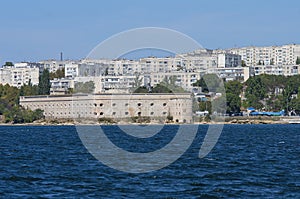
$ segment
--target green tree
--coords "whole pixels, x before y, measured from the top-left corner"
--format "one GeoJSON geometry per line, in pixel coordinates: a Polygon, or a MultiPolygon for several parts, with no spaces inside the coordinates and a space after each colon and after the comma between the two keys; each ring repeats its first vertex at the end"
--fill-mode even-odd
{"type": "Polygon", "coordinates": [[[204,92],[218,92],[223,93],[223,90],[221,88],[223,87],[223,83],[221,79],[215,74],[204,74],[202,78],[193,84],[193,86],[201,87],[203,93],[204,92]]]}
{"type": "Polygon", "coordinates": [[[50,86],[51,88],[50,79],[50,74],[48,69],[45,69],[42,74],[43,75],[40,75],[39,79],[38,90],[38,94],[41,95],[49,95],[50,93],[50,86]]]}
{"type": "Polygon", "coordinates": [[[227,108],[227,112],[231,112],[236,113],[240,112],[241,102],[241,98],[237,95],[231,93],[227,93],[226,96],[226,102],[227,108]]]}
{"type": "Polygon", "coordinates": [[[202,78],[198,80],[194,83],[193,84],[194,87],[201,87],[202,92],[208,93],[209,91],[207,86],[203,78],[202,78]]]}
{"type": "Polygon", "coordinates": [[[297,65],[300,65],[300,57],[297,57],[296,62],[297,65]]]}
{"type": "Polygon", "coordinates": [[[74,91],[72,92],[77,93],[93,93],[95,88],[94,82],[93,81],[89,81],[84,83],[83,82],[79,82],[75,83],[74,87],[74,91]]]}
{"type": "Polygon", "coordinates": [[[25,85],[21,86],[20,91],[20,96],[27,96],[38,95],[38,86],[34,85],[34,87],[31,83],[31,81],[30,79],[28,85],[25,85]]]}
{"type": "Polygon", "coordinates": [[[52,72],[50,74],[50,79],[53,80],[54,78],[58,78],[58,79],[66,77],[65,76],[65,68],[61,68],[61,69],[56,70],[58,71],[52,72]]]}
{"type": "Polygon", "coordinates": [[[246,83],[246,88],[245,95],[247,99],[248,105],[259,109],[263,107],[262,101],[266,96],[267,90],[265,85],[262,80],[260,76],[256,76],[248,79],[246,83]]]}
{"type": "Polygon", "coordinates": [[[242,59],[241,64],[242,67],[246,67],[247,66],[245,61],[243,60],[242,59]]]}
{"type": "Polygon", "coordinates": [[[261,59],[260,61],[259,59],[258,65],[262,65],[261,59]]]}
{"type": "Polygon", "coordinates": [[[148,93],[148,89],[144,86],[140,87],[139,87],[133,91],[135,92],[133,93],[148,93]]]}
{"type": "Polygon", "coordinates": [[[22,90],[12,86],[0,84],[0,115],[3,115],[5,119],[4,121],[7,122],[19,123],[30,122],[40,119],[44,117],[43,112],[42,110],[38,110],[32,111],[28,109],[25,109],[19,105],[19,96],[22,90]]]}
{"type": "Polygon", "coordinates": [[[229,81],[225,83],[226,96],[226,100],[227,112],[232,112],[237,113],[235,112],[240,112],[241,103],[241,99],[239,95],[240,95],[242,90],[243,86],[239,81],[229,81]]]}
{"type": "Polygon", "coordinates": [[[8,66],[14,66],[13,62],[5,62],[5,64],[3,65],[8,66]]]}

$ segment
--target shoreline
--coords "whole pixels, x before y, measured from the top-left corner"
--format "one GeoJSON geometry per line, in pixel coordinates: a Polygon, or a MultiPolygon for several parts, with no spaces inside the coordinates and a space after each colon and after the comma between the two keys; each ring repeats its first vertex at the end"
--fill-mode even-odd
{"type": "Polygon", "coordinates": [[[257,124],[300,124],[300,117],[293,118],[289,117],[283,118],[269,118],[271,117],[265,118],[238,118],[234,117],[229,119],[225,117],[224,121],[220,121],[218,122],[214,121],[204,122],[206,121],[200,122],[188,123],[157,123],[153,122],[145,123],[122,122],[114,123],[80,123],[76,122],[68,121],[67,122],[63,120],[61,122],[59,121],[54,123],[50,121],[38,121],[31,123],[0,123],[0,126],[66,126],[87,125],[100,125],[104,126],[121,125],[135,125],[139,126],[143,125],[147,126],[148,125],[209,125],[213,124],[226,125],[231,124],[229,125],[257,124]],[[293,121],[297,122],[293,123],[293,121]]]}

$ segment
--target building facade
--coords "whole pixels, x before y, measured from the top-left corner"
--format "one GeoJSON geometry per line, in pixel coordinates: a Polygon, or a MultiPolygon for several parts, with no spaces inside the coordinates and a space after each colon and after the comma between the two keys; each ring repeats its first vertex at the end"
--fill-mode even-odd
{"type": "Polygon", "coordinates": [[[82,118],[89,119],[110,118],[121,121],[122,119],[136,117],[148,117],[154,120],[158,118],[163,118],[165,119],[169,116],[173,117],[173,122],[186,123],[192,123],[192,96],[188,93],[174,94],[114,94],[78,95],[46,96],[20,96],[20,105],[26,108],[30,108],[31,110],[42,109],[46,118],[51,119],[59,118],[60,119],[77,119],[82,118]]]}
{"type": "Polygon", "coordinates": [[[38,68],[34,66],[30,66],[29,63],[17,63],[13,66],[3,66],[0,70],[0,84],[8,84],[11,86],[17,87],[19,88],[25,84],[29,84],[30,83],[33,85],[38,85],[39,81],[39,68],[38,68]]]}
{"type": "Polygon", "coordinates": [[[239,48],[235,48],[224,50],[219,50],[224,52],[224,51],[240,55],[242,60],[244,61],[247,66],[264,65],[291,65],[296,64],[297,57],[299,57],[300,59],[300,45],[298,44],[288,44],[290,45],[274,46],[268,46],[262,47],[252,46],[239,48]]]}

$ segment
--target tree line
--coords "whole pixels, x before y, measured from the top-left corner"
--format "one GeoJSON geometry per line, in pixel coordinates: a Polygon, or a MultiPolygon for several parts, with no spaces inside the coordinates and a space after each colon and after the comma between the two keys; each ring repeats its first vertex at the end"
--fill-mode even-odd
{"type": "MultiPolygon", "coordinates": [[[[224,86],[225,90],[224,94],[226,94],[226,113],[236,113],[245,110],[249,107],[253,107],[258,110],[275,111],[279,111],[283,110],[287,111],[291,111],[297,114],[300,114],[300,98],[299,94],[300,88],[300,75],[289,76],[277,75],[267,75],[263,75],[255,76],[249,78],[246,82],[242,83],[238,81],[230,81],[224,82],[224,86]]],[[[213,88],[218,88],[219,81],[216,75],[212,74],[207,74],[206,78],[202,78],[195,83],[194,86],[202,87],[202,91],[205,93],[212,92],[218,92],[213,88]],[[208,84],[212,88],[210,90],[208,84]]],[[[203,110],[208,107],[209,110],[211,106],[211,102],[203,102],[199,101],[199,109],[203,110]]],[[[222,101],[222,99],[218,99],[217,101],[222,101]]]]}
{"type": "Polygon", "coordinates": [[[46,68],[39,77],[39,85],[32,85],[31,80],[27,85],[23,85],[20,89],[9,85],[8,84],[4,85],[0,84],[0,115],[2,116],[2,120],[6,123],[12,122],[13,123],[30,123],[37,120],[44,118],[43,110],[39,109],[33,111],[29,109],[26,109],[19,104],[19,96],[45,95],[49,95],[51,86],[50,81],[50,74],[46,68]]]}

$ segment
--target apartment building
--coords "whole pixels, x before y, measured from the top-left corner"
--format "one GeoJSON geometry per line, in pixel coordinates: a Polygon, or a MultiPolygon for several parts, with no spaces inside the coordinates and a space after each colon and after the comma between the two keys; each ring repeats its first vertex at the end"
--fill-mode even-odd
{"type": "Polygon", "coordinates": [[[222,80],[229,81],[238,80],[242,82],[244,82],[248,80],[250,76],[251,76],[254,74],[253,67],[231,67],[227,68],[212,68],[207,70],[207,73],[210,74],[217,74],[219,78],[224,79],[222,80]]]}
{"type": "Polygon", "coordinates": [[[219,51],[224,52],[224,51],[240,55],[242,60],[244,61],[247,66],[264,65],[291,65],[296,64],[296,61],[297,57],[300,57],[300,45],[298,44],[289,44],[289,45],[261,47],[253,46],[239,48],[235,48],[224,50],[216,50],[219,51]]]}
{"type": "Polygon", "coordinates": [[[300,74],[300,66],[298,65],[256,65],[252,67],[255,75],[267,74],[270,75],[282,75],[287,76],[296,75],[300,74]]]}
{"type": "Polygon", "coordinates": [[[153,73],[145,74],[143,77],[145,82],[148,82],[143,84],[146,85],[144,86],[150,85],[153,87],[154,87],[161,82],[167,79],[169,79],[169,80],[173,78],[175,85],[179,86],[185,89],[186,90],[191,91],[194,87],[193,88],[193,83],[196,83],[200,78],[200,73],[196,72],[190,72],[176,71],[172,71],[174,72],[162,73],[153,73]]]}
{"type": "Polygon", "coordinates": [[[60,69],[64,68],[67,63],[71,63],[75,61],[66,60],[68,61],[49,60],[44,60],[37,63],[41,64],[40,65],[40,69],[42,70],[47,69],[50,71],[48,72],[54,72],[58,70],[59,69],[60,69]]]}
{"type": "Polygon", "coordinates": [[[3,84],[8,84],[12,86],[17,87],[19,88],[25,84],[29,84],[29,82],[33,85],[38,85],[39,81],[39,68],[31,65],[30,63],[15,63],[14,66],[3,66],[0,70],[0,83],[3,84]]]}

